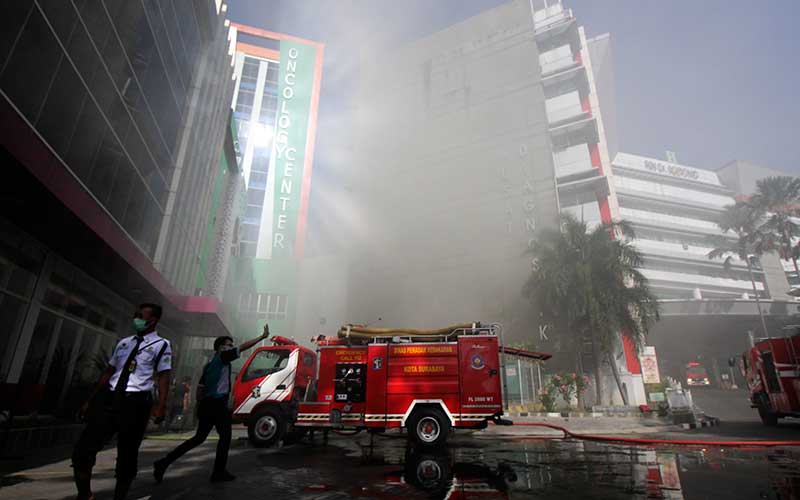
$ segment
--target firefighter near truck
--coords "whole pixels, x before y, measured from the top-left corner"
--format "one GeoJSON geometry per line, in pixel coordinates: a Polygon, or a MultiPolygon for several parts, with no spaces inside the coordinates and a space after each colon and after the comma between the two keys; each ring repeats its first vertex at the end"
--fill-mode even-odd
{"type": "Polygon", "coordinates": [[[367,431],[379,433],[394,429],[405,429],[410,440],[420,447],[436,447],[444,444],[453,429],[485,429],[490,421],[503,425],[512,425],[503,418],[503,383],[502,379],[500,325],[485,326],[475,323],[436,330],[379,329],[348,325],[341,328],[335,337],[320,336],[314,339],[316,352],[283,337],[273,338],[274,345],[260,348],[251,355],[236,378],[234,390],[234,421],[247,424],[249,440],[256,446],[269,446],[283,439],[297,437],[308,431],[367,431]]]}

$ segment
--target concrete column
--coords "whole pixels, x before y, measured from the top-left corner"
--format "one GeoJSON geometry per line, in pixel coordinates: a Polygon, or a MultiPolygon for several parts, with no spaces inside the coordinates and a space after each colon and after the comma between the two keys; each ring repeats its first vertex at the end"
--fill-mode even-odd
{"type": "Polygon", "coordinates": [[[773,300],[784,301],[792,301],[795,299],[787,294],[790,288],[782,263],[777,254],[771,253],[766,253],[759,258],[764,274],[765,287],[769,293],[769,297],[773,300]]]}

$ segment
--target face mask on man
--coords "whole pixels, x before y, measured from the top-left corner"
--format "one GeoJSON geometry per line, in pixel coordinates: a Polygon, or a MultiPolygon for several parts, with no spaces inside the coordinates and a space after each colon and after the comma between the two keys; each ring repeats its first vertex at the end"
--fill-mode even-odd
{"type": "Polygon", "coordinates": [[[141,318],[134,318],[133,321],[133,328],[136,333],[142,333],[143,331],[147,329],[148,325],[147,326],[147,321],[141,318]]]}

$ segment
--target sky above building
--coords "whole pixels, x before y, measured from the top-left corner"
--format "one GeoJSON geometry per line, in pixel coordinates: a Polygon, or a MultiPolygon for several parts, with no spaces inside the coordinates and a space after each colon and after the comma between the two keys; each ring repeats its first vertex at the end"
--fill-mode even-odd
{"type": "MultiPolygon", "coordinates": [[[[591,37],[606,32],[611,33],[616,83],[618,133],[621,151],[662,158],[666,150],[676,151],[678,162],[712,170],[734,159],[744,159],[800,175],[800,148],[795,147],[799,131],[800,101],[796,96],[800,40],[794,28],[800,16],[800,3],[796,0],[773,0],[758,2],[739,0],[564,0],[591,37]]],[[[400,46],[504,2],[497,0],[335,0],[230,0],[229,17],[234,21],[319,41],[326,45],[321,102],[316,175],[325,173],[325,151],[335,152],[347,138],[343,121],[351,107],[362,54],[400,46]]]]}

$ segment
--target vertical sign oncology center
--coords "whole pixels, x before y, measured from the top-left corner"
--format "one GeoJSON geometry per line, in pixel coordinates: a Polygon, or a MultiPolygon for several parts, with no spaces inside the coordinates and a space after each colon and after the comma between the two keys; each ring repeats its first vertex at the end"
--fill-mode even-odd
{"type": "Polygon", "coordinates": [[[305,223],[302,219],[306,216],[304,204],[308,203],[309,180],[313,151],[308,141],[313,141],[313,124],[309,128],[310,121],[315,121],[315,92],[319,90],[315,83],[315,68],[317,64],[318,47],[290,40],[281,40],[280,57],[278,109],[271,164],[274,174],[273,207],[271,230],[271,257],[300,256],[305,223]]]}

